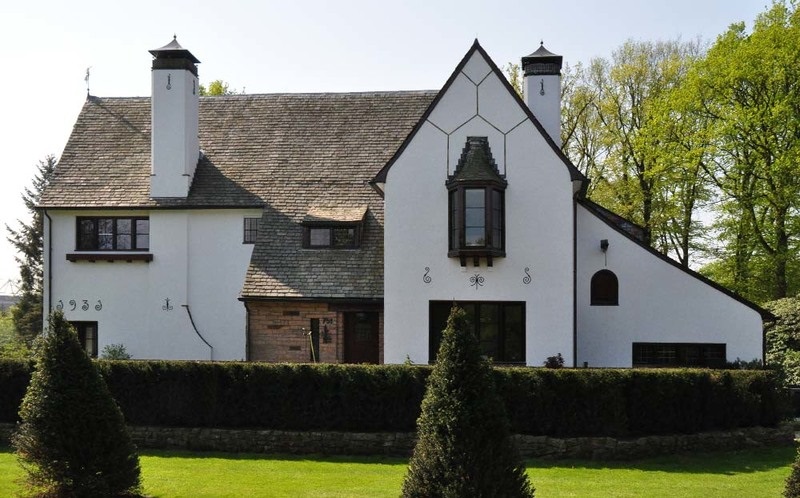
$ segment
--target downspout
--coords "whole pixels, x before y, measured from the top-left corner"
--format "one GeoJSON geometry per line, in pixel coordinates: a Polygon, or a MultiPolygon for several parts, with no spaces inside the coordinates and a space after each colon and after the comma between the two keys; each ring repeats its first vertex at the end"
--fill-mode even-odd
{"type": "Polygon", "coordinates": [[[578,363],[577,354],[577,199],[573,196],[573,266],[572,270],[573,276],[573,368],[577,368],[578,363]]]}
{"type": "Polygon", "coordinates": [[[192,327],[197,336],[209,347],[209,360],[213,361],[213,346],[202,336],[197,327],[194,320],[188,303],[190,299],[190,290],[191,288],[189,279],[191,275],[191,260],[189,246],[190,236],[189,232],[191,227],[188,215],[187,214],[186,225],[186,256],[185,260],[186,262],[186,272],[185,276],[186,280],[186,291],[185,298],[187,304],[180,305],[186,309],[192,327]]]}
{"type": "Polygon", "coordinates": [[[243,301],[244,306],[246,311],[246,316],[245,331],[246,335],[245,340],[245,361],[251,361],[250,354],[250,347],[251,337],[250,333],[251,329],[251,312],[247,301],[243,301]]]}
{"type": "Polygon", "coordinates": [[[186,309],[190,322],[197,336],[209,347],[210,351],[209,356],[209,360],[213,360],[213,346],[210,345],[200,333],[196,326],[191,313],[189,305],[185,304],[181,306],[186,309]]]}
{"type": "MultiPolygon", "coordinates": [[[[46,315],[44,312],[44,305],[42,311],[49,325],[49,316],[52,304],[52,229],[52,220],[45,208],[42,212],[47,221],[48,234],[47,238],[48,242],[47,253],[48,256],[47,261],[47,273],[48,277],[47,286],[47,294],[48,304],[46,315]]],[[[46,328],[43,320],[43,330],[46,330],[46,328]]]]}

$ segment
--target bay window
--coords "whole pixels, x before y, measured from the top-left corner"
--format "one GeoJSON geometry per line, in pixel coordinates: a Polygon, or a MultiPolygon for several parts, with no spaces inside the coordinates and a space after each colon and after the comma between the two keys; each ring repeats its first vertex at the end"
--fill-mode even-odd
{"type": "Polygon", "coordinates": [[[464,267],[467,258],[472,257],[477,265],[481,257],[486,257],[488,266],[492,266],[492,258],[505,256],[505,191],[507,183],[499,173],[492,157],[486,137],[469,137],[460,161],[454,173],[447,182],[449,204],[448,209],[449,242],[448,257],[459,257],[464,267]]]}

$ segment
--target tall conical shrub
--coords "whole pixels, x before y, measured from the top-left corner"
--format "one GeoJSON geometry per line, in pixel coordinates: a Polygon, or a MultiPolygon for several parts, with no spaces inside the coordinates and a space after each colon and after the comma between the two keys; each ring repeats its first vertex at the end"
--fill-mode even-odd
{"type": "Polygon", "coordinates": [[[510,425],[501,399],[497,394],[490,364],[481,357],[478,340],[467,326],[465,312],[454,306],[448,319],[434,368],[429,378],[420,416],[417,422],[418,439],[402,489],[402,497],[472,497],[533,497],[534,493],[521,460],[510,438],[510,425]]]}
{"type": "Polygon", "coordinates": [[[140,487],[140,470],[137,452],[124,423],[123,416],[102,378],[78,341],[77,334],[59,311],[50,316],[48,332],[40,339],[37,346],[35,370],[20,409],[21,425],[12,440],[19,460],[27,474],[27,482],[32,492],[38,496],[105,497],[138,495],[140,487]]]}

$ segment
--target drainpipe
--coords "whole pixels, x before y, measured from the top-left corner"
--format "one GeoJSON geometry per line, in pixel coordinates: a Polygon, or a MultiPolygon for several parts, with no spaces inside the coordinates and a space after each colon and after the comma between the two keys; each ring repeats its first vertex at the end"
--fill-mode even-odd
{"type": "Polygon", "coordinates": [[[44,323],[46,319],[49,327],[49,314],[51,310],[52,302],[52,226],[52,220],[45,208],[42,211],[43,216],[47,219],[47,224],[48,234],[47,238],[48,242],[47,253],[48,256],[47,261],[47,273],[48,277],[47,286],[47,311],[45,314],[45,308],[42,309],[43,315],[48,318],[43,319],[43,330],[46,330],[44,323]]]}
{"type": "Polygon", "coordinates": [[[577,343],[578,339],[577,318],[577,266],[578,262],[577,253],[577,198],[573,196],[572,208],[573,206],[573,232],[572,236],[573,242],[573,257],[572,270],[573,292],[573,348],[573,368],[577,368],[578,362],[577,353],[578,355],[578,348],[577,343]]]}
{"type": "Polygon", "coordinates": [[[213,360],[213,346],[209,343],[205,339],[200,333],[197,328],[194,321],[190,310],[189,305],[182,305],[186,310],[192,326],[194,331],[199,338],[208,346],[210,350],[209,355],[209,360],[213,360]]]}
{"type": "Polygon", "coordinates": [[[251,329],[251,311],[247,301],[243,301],[246,312],[245,335],[246,333],[245,342],[245,361],[251,361],[250,353],[250,349],[251,335],[250,337],[251,329]]]}

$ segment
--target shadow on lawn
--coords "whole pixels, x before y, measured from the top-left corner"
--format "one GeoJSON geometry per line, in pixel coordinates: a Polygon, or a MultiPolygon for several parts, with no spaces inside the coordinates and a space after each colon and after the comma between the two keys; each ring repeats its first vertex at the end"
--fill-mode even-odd
{"type": "Polygon", "coordinates": [[[712,474],[730,475],[768,471],[791,465],[795,457],[795,446],[774,447],[725,452],[686,454],[654,457],[628,461],[553,460],[534,459],[526,461],[528,468],[552,469],[556,468],[605,469],[623,469],[653,472],[712,474]]]}

